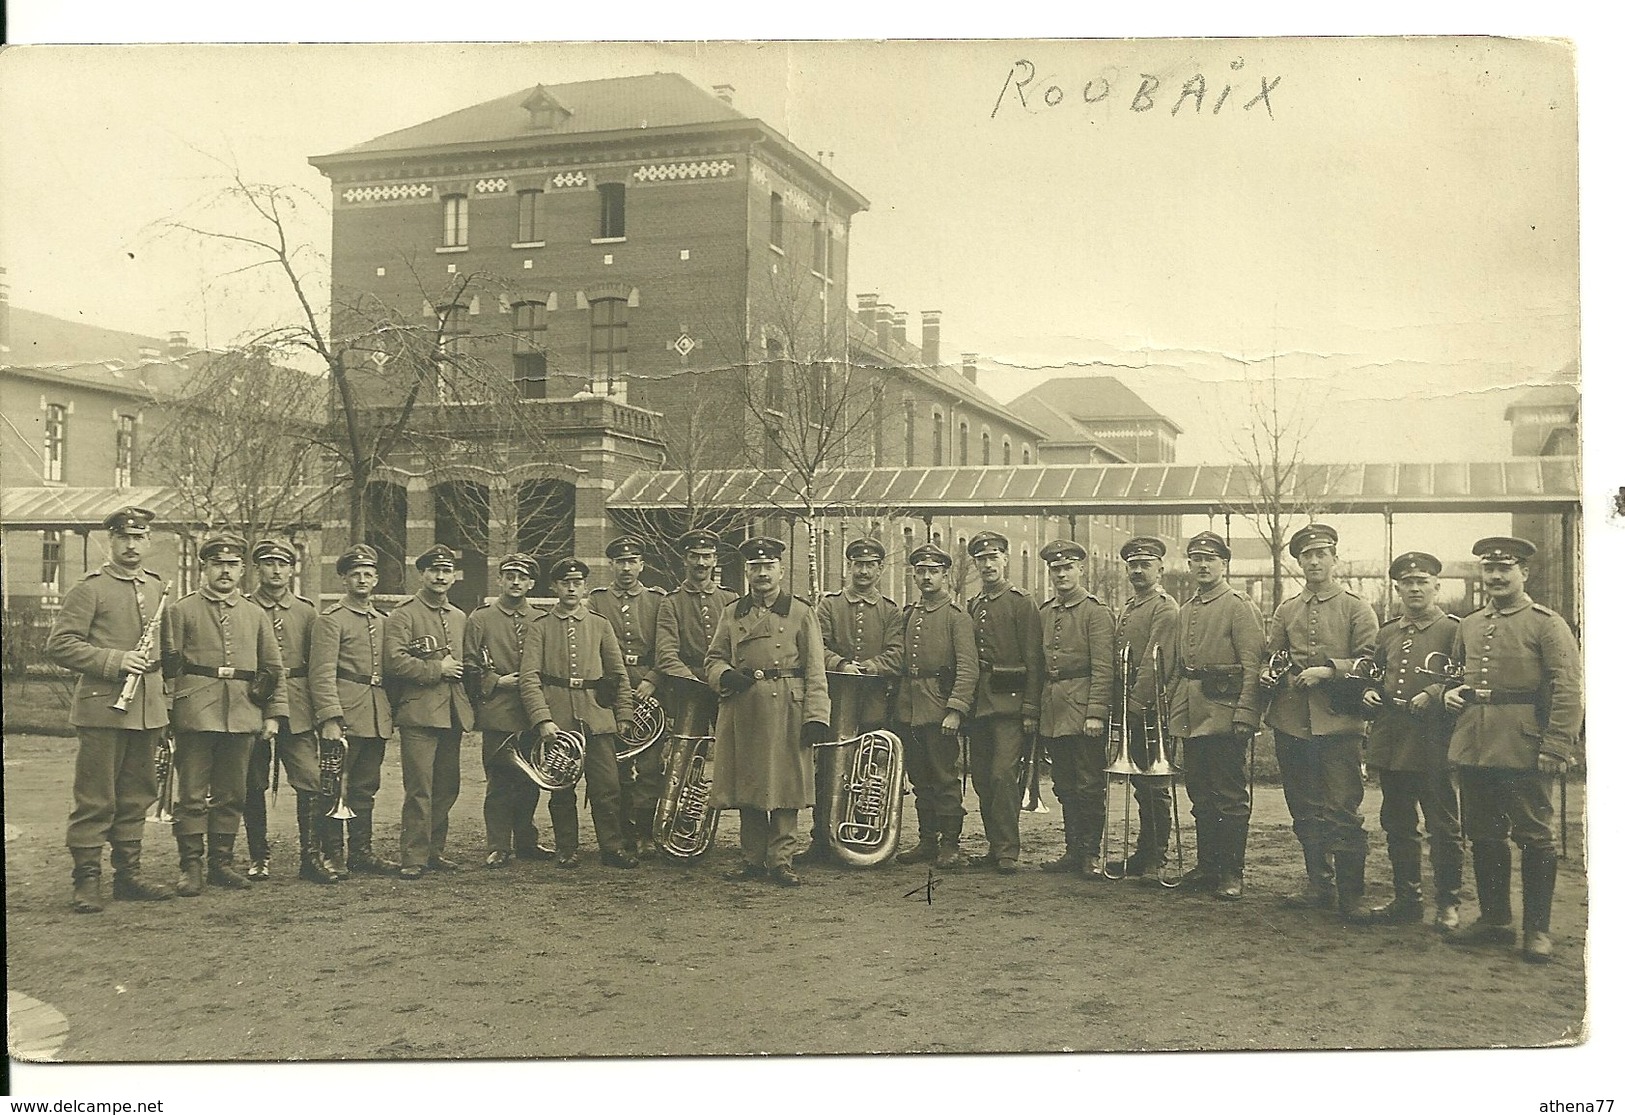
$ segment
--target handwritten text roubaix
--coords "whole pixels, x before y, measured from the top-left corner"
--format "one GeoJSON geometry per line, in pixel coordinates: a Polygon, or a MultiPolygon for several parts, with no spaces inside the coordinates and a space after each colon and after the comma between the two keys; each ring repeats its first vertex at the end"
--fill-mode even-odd
{"type": "Polygon", "coordinates": [[[1001,110],[1035,113],[1056,109],[1079,100],[1093,106],[1112,99],[1127,100],[1129,112],[1146,113],[1167,105],[1171,116],[1202,114],[1206,103],[1209,113],[1216,116],[1228,106],[1232,114],[1237,111],[1232,94],[1241,102],[1239,111],[1248,112],[1261,107],[1270,120],[1274,118],[1271,96],[1283,78],[1260,76],[1256,85],[1239,77],[1245,61],[1238,59],[1228,64],[1234,76],[1220,87],[1218,80],[1210,83],[1200,70],[1185,81],[1176,97],[1158,76],[1139,73],[1137,89],[1132,79],[1117,78],[1117,84],[1106,73],[1085,78],[1080,84],[1063,79],[1039,78],[1036,66],[1026,58],[1011,64],[990,115],[996,119],[1001,110]]]}

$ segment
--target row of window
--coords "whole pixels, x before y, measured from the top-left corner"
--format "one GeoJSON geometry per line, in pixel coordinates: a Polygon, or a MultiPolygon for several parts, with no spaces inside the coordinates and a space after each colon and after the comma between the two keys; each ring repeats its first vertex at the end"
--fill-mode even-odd
{"type": "MultiPolygon", "coordinates": [[[[68,408],[66,404],[47,403],[44,430],[43,478],[46,482],[59,483],[64,482],[66,469],[68,408]]],[[[113,485],[118,488],[127,488],[133,485],[133,466],[135,442],[135,416],[128,414],[118,414],[117,419],[113,485]]]]}
{"type": "MultiPolygon", "coordinates": [[[[589,343],[588,372],[591,382],[608,391],[625,378],[628,367],[628,302],[625,298],[607,297],[589,302],[589,343]]],[[[548,369],[547,323],[544,303],[522,302],[513,305],[513,375],[520,397],[530,399],[545,398],[548,369]]],[[[466,355],[470,332],[467,307],[454,306],[446,309],[442,329],[441,350],[449,356],[466,355]]]]}
{"type": "MultiPolygon", "coordinates": [[[[946,421],[942,411],[932,411],[932,466],[946,466],[955,462],[947,457],[946,421]]],[[[904,407],[904,467],[914,466],[916,437],[915,410],[911,404],[904,407]]],[[[958,428],[957,462],[961,465],[972,465],[969,422],[962,420],[958,428]]],[[[991,433],[984,428],[980,441],[980,465],[991,465],[995,463],[991,433]]],[[[1002,440],[1000,465],[1014,465],[1012,440],[1006,435],[1002,440]]],[[[1021,450],[1021,465],[1033,464],[1031,447],[1024,443],[1021,450]]]]}

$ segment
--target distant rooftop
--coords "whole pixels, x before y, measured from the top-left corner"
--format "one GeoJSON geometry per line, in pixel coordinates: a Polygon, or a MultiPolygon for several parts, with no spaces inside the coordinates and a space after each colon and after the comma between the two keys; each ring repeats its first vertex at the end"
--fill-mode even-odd
{"type": "Polygon", "coordinates": [[[1055,440],[1092,440],[1088,423],[1104,421],[1153,420],[1166,423],[1176,434],[1183,433],[1182,428],[1147,403],[1117,378],[1109,376],[1057,377],[1038,385],[1011,402],[1009,408],[1042,428],[1055,440]]]}
{"type": "Polygon", "coordinates": [[[54,382],[72,383],[143,397],[176,392],[180,387],[188,371],[174,357],[196,357],[179,333],[168,339],[114,330],[13,306],[9,307],[10,324],[9,341],[10,351],[0,356],[0,366],[11,374],[54,382]]]}

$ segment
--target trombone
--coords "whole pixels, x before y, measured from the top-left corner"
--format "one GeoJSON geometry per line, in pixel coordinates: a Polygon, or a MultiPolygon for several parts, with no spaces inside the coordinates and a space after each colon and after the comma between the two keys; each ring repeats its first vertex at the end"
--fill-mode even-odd
{"type": "Polygon", "coordinates": [[[1110,760],[1104,772],[1107,777],[1108,816],[1103,873],[1107,879],[1117,881],[1126,878],[1132,832],[1134,777],[1167,779],[1171,797],[1172,831],[1174,839],[1175,871],[1170,877],[1165,855],[1155,877],[1160,885],[1171,889],[1179,886],[1184,870],[1183,839],[1177,799],[1177,778],[1179,771],[1170,757],[1167,696],[1163,683],[1161,646],[1152,645],[1149,655],[1154,687],[1153,706],[1137,717],[1139,732],[1146,744],[1143,764],[1132,756],[1136,719],[1128,705],[1135,670],[1129,646],[1119,649],[1117,700],[1107,736],[1110,760]],[[1121,869],[1115,873],[1111,871],[1114,821],[1109,799],[1114,780],[1120,780],[1122,791],[1121,837],[1119,841],[1121,869]]]}

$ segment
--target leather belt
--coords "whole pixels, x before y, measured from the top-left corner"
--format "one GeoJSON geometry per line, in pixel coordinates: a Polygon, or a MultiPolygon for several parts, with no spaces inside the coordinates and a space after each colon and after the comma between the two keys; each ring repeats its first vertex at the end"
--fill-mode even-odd
{"type": "Polygon", "coordinates": [[[583,690],[590,686],[597,684],[600,679],[586,679],[543,674],[539,674],[540,682],[545,685],[578,690],[583,690]]]}
{"type": "Polygon", "coordinates": [[[1480,689],[1466,686],[1466,693],[1471,695],[1470,702],[1488,705],[1537,705],[1541,697],[1538,692],[1495,689],[1480,689]]]}
{"type": "Polygon", "coordinates": [[[1218,677],[1237,676],[1242,673],[1242,668],[1239,664],[1229,665],[1181,666],[1180,671],[1181,676],[1191,679],[1200,679],[1206,677],[1218,677]]]}
{"type": "Polygon", "coordinates": [[[936,670],[924,671],[906,670],[904,676],[915,679],[928,678],[942,679],[953,676],[955,672],[954,667],[943,667],[936,670]]]}
{"type": "Polygon", "coordinates": [[[287,679],[299,679],[308,677],[308,667],[301,667],[288,670],[284,675],[287,679]]]}
{"type": "Polygon", "coordinates": [[[1052,682],[1084,679],[1092,676],[1092,671],[1073,671],[1069,672],[1063,672],[1046,676],[1046,680],[1052,682]]]}
{"type": "Polygon", "coordinates": [[[351,682],[376,687],[382,687],[383,683],[380,675],[364,675],[338,667],[335,672],[337,678],[351,682]]]}
{"type": "Polygon", "coordinates": [[[217,667],[208,667],[186,664],[183,669],[184,673],[188,675],[228,680],[253,681],[257,676],[256,671],[223,666],[217,667]]]}
{"type": "Polygon", "coordinates": [[[760,669],[754,670],[741,668],[740,672],[755,680],[774,680],[784,678],[792,678],[799,679],[804,678],[806,672],[802,669],[760,669]]]}

